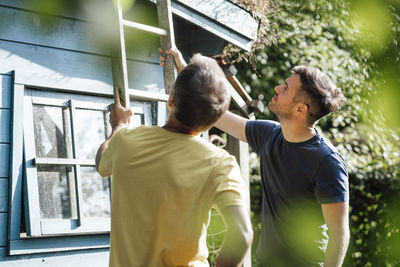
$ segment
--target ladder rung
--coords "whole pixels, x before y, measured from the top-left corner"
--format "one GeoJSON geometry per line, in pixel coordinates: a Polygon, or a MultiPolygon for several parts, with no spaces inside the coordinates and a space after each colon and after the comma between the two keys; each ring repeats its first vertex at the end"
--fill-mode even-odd
{"type": "Polygon", "coordinates": [[[163,29],[147,25],[130,21],[124,20],[122,20],[123,25],[129,27],[139,30],[154,34],[160,36],[167,36],[167,31],[163,29]]]}
{"type": "Polygon", "coordinates": [[[129,89],[129,95],[134,97],[136,99],[151,101],[158,101],[167,102],[169,98],[169,95],[158,93],[149,92],[135,89],[129,89]]]}

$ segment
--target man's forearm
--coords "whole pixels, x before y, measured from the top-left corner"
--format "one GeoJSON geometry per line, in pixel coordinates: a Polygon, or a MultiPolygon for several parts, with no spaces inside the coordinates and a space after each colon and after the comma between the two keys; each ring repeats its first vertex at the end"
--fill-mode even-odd
{"type": "Polygon", "coordinates": [[[221,130],[238,139],[244,142],[247,142],[245,130],[246,124],[248,120],[233,113],[229,111],[226,111],[221,117],[214,125],[216,127],[221,130]]]}
{"type": "Polygon", "coordinates": [[[216,267],[239,267],[242,263],[246,252],[251,245],[253,237],[253,232],[251,224],[250,218],[244,207],[240,206],[231,206],[226,208],[225,208],[220,211],[227,225],[227,229],[221,249],[220,253],[216,260],[216,267]]]}
{"type": "Polygon", "coordinates": [[[215,267],[238,267],[242,266],[243,261],[245,254],[249,248],[251,244],[252,238],[252,232],[245,236],[241,233],[230,234],[227,232],[224,242],[221,248],[221,251],[218,257],[217,256],[215,267]]]}
{"type": "Polygon", "coordinates": [[[324,267],[340,267],[342,264],[346,254],[347,249],[349,242],[349,234],[347,233],[342,233],[341,235],[337,236],[333,236],[329,238],[328,244],[325,256],[324,263],[324,267]]]}

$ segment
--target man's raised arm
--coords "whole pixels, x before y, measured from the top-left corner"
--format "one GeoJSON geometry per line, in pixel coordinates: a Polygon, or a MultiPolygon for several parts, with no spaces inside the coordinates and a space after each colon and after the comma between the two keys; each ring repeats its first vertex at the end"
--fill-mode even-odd
{"type": "MultiPolygon", "coordinates": [[[[242,141],[247,142],[245,131],[246,124],[248,120],[244,118],[232,113],[227,110],[215,124],[214,126],[234,137],[242,141]]],[[[179,73],[185,68],[187,64],[184,59],[180,51],[176,48],[170,48],[165,54],[173,56],[175,64],[179,73]]],[[[160,55],[160,61],[161,59],[160,65],[164,67],[165,57],[160,55]]],[[[163,50],[159,48],[158,50],[161,54],[163,50]]]]}
{"type": "Polygon", "coordinates": [[[244,142],[247,142],[246,134],[245,132],[246,124],[248,120],[242,117],[232,113],[228,111],[226,111],[221,117],[214,125],[216,127],[221,130],[238,139],[244,142]]]}

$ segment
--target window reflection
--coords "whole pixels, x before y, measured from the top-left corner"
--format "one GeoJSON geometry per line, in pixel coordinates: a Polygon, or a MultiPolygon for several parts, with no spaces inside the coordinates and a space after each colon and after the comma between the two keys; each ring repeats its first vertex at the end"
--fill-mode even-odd
{"type": "Polygon", "coordinates": [[[37,105],[33,105],[33,116],[36,153],[37,157],[58,158],[71,158],[71,143],[70,135],[68,134],[69,128],[67,124],[69,123],[69,110],[65,108],[47,106],[37,105]]]}
{"type": "Polygon", "coordinates": [[[75,123],[76,127],[76,135],[77,139],[76,142],[77,158],[88,159],[94,159],[99,145],[105,140],[105,127],[104,112],[102,111],[80,109],[76,109],[75,123]]]}
{"type": "Polygon", "coordinates": [[[39,196],[41,219],[77,219],[75,187],[74,176],[71,167],[47,166],[38,166],[37,169],[38,180],[39,196]]]}
{"type": "Polygon", "coordinates": [[[110,217],[110,178],[101,178],[94,167],[81,167],[81,177],[84,206],[84,213],[85,217],[99,217],[106,218],[110,217]]]}

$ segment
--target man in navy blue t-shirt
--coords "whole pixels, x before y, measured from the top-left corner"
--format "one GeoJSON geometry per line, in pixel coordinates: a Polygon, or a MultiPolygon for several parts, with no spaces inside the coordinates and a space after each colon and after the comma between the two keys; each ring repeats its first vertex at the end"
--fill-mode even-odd
{"type": "Polygon", "coordinates": [[[341,266],[345,256],[350,236],[348,222],[348,176],[346,166],[343,159],[333,146],[318,133],[315,126],[320,118],[339,109],[343,96],[341,90],[336,87],[329,77],[318,69],[310,66],[297,66],[292,70],[293,74],[283,84],[274,88],[276,93],[268,105],[269,110],[278,116],[280,123],[266,120],[250,121],[229,112],[224,114],[215,126],[250,145],[260,158],[263,197],[262,202],[261,232],[255,259],[259,266],[318,266],[323,262],[325,266],[341,266]],[[329,241],[325,229],[325,223],[329,233],[329,241]]]}
{"type": "MultiPolygon", "coordinates": [[[[319,119],[330,113],[338,110],[343,97],[341,90],[335,86],[328,76],[316,68],[309,66],[298,66],[292,69],[292,75],[281,85],[275,87],[276,94],[267,106],[277,116],[280,122],[258,120],[250,121],[227,111],[217,122],[215,126],[240,140],[247,142],[260,157],[263,198],[262,203],[262,220],[260,237],[255,259],[259,266],[285,267],[298,266],[317,266],[323,263],[325,267],[341,266],[349,243],[348,204],[349,199],[347,170],[343,159],[333,146],[318,133],[315,127],[319,119]],[[329,233],[329,240],[326,244],[327,236],[325,229],[325,224],[329,233]]],[[[186,65],[177,48],[168,50],[166,54],[172,54],[178,69],[186,65]]],[[[161,57],[161,66],[166,58],[161,57]]]]}

